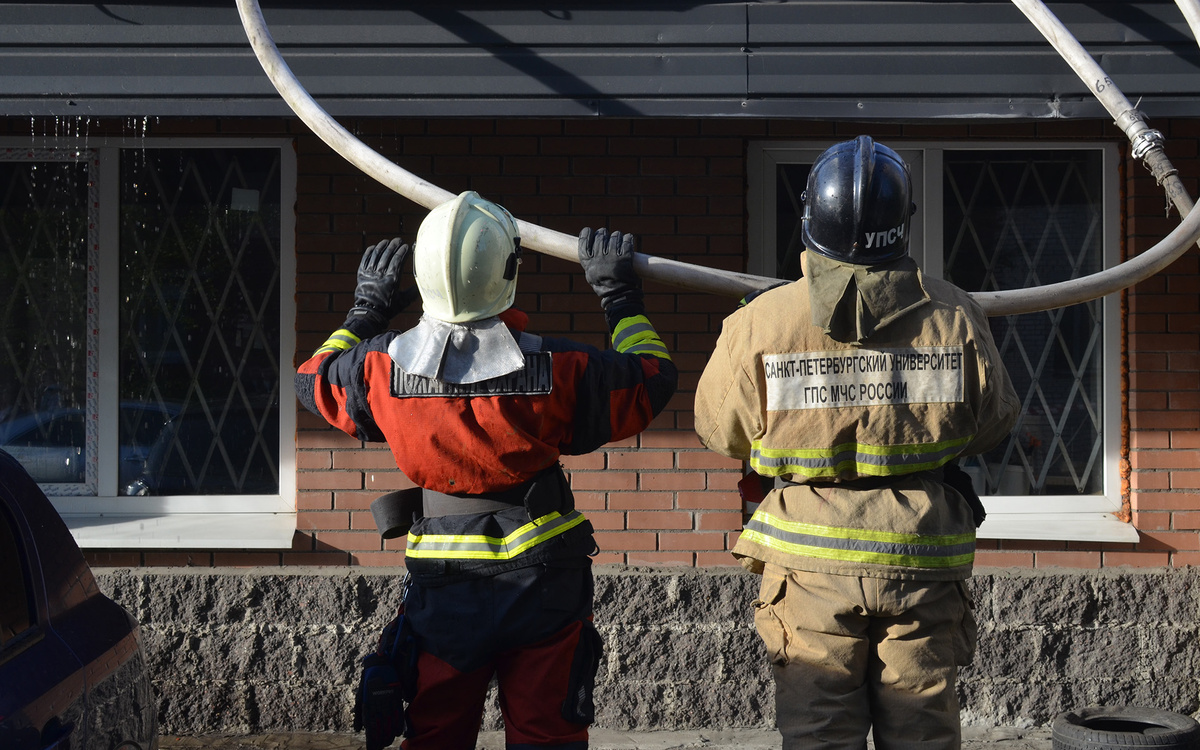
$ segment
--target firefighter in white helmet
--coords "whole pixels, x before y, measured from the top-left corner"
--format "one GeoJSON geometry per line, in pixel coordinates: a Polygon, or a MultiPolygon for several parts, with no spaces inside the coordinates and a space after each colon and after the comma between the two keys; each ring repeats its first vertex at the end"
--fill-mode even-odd
{"type": "Polygon", "coordinates": [[[420,226],[413,250],[397,239],[368,248],[360,266],[354,306],[343,325],[297,372],[297,393],[307,407],[356,439],[387,442],[399,467],[419,488],[415,519],[399,501],[398,525],[380,524],[386,537],[409,526],[405,564],[411,579],[399,617],[386,628],[377,652],[365,658],[357,720],[366,731],[368,750],[378,750],[403,733],[407,750],[474,749],[489,683],[496,676],[508,747],[585,748],[593,712],[592,689],[602,647],[592,621],[591,555],[596,551],[591,525],[577,509],[558,457],[583,454],[643,431],[675,392],[677,374],[666,347],[645,315],[641,283],[633,267],[633,236],[601,229],[580,232],[579,252],[586,279],[597,293],[612,335],[612,349],[602,350],[561,338],[540,337],[524,330],[529,317],[513,308],[521,250],[517,224],[504,208],[470,191],[432,210],[420,226]],[[389,321],[417,294],[399,289],[400,268],[411,251],[423,313],[417,326],[405,332],[386,330],[389,321]]]}
{"type": "Polygon", "coordinates": [[[695,402],[695,430],[709,449],[750,462],[752,488],[760,475],[775,484],[747,523],[732,554],[762,578],[754,619],[774,669],[778,725],[784,748],[863,749],[870,729],[878,748],[958,748],[961,734],[955,685],[956,669],[970,661],[975,647],[975,625],[964,580],[970,576],[982,506],[955,458],[989,450],[1011,431],[1020,407],[981,308],[966,293],[947,282],[923,275],[907,253],[912,206],[909,168],[893,150],[864,136],[833,146],[814,162],[804,195],[802,278],[759,293],[726,319],[714,353],[701,376],[695,402]]]}

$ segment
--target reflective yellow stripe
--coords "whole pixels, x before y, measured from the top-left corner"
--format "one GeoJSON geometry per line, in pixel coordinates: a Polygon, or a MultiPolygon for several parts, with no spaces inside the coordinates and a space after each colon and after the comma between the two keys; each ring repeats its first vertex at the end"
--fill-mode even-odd
{"type": "Polygon", "coordinates": [[[750,465],[757,474],[768,476],[799,475],[805,477],[832,477],[850,471],[860,476],[898,476],[934,469],[944,465],[957,456],[961,449],[972,440],[973,434],[964,437],[928,444],[910,444],[891,446],[879,446],[850,442],[826,449],[772,449],[763,447],[762,441],[754,441],[751,446],[750,465]]]}
{"type": "Polygon", "coordinates": [[[338,351],[344,351],[349,349],[362,340],[347,329],[340,329],[336,331],[314,352],[314,356],[327,352],[338,351]]]}
{"type": "Polygon", "coordinates": [[[671,360],[666,346],[648,320],[643,314],[622,319],[617,325],[612,336],[613,345],[616,350],[623,353],[648,354],[662,359],[671,360]]]}
{"type": "Polygon", "coordinates": [[[482,535],[408,534],[406,557],[433,559],[510,560],[540,543],[557,536],[584,522],[587,518],[575,509],[564,516],[555,511],[520,527],[503,538],[482,535]]]}
{"type": "Polygon", "coordinates": [[[974,532],[949,535],[927,535],[824,526],[813,524],[790,522],[759,510],[746,525],[740,539],[790,555],[901,567],[932,569],[953,568],[973,563],[976,537],[974,532]]]}

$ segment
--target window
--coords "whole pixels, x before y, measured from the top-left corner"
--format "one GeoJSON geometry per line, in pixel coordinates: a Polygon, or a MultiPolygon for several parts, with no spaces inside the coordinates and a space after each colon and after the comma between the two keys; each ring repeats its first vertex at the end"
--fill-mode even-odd
{"type": "Polygon", "coordinates": [[[294,418],[290,353],[294,347],[294,268],[292,207],[295,193],[294,153],[288,142],[163,142],[148,140],[76,150],[14,147],[0,149],[0,277],[14,281],[0,290],[0,364],[14,376],[0,381],[0,444],[27,468],[54,502],[83,547],[287,547],[294,530],[294,418]]]}
{"type": "MultiPolygon", "coordinates": [[[[1019,422],[1008,440],[989,453],[962,461],[985,502],[989,518],[978,532],[981,538],[1137,541],[1136,530],[1113,515],[1121,508],[1119,473],[1119,301],[1112,297],[1051,311],[990,319],[993,334],[1023,404],[1019,422]]],[[[1117,150],[1109,144],[1074,144],[1045,148],[999,144],[929,144],[889,142],[912,167],[917,210],[911,230],[911,252],[926,273],[943,277],[970,291],[1020,288],[1076,278],[1116,264],[1118,241],[1117,150]]],[[[799,276],[801,197],[810,165],[829,144],[760,143],[752,146],[750,166],[750,272],[793,279],[799,276]]]]}

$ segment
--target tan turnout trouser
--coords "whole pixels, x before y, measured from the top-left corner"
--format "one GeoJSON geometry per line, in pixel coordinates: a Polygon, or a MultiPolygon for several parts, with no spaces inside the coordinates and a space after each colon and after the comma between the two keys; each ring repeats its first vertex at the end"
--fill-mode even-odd
{"type": "Polygon", "coordinates": [[[910,581],[810,573],[766,564],[759,597],[755,604],[755,623],[773,665],[776,688],[777,725],[783,737],[783,749],[863,750],[870,729],[877,750],[940,750],[960,748],[961,734],[955,683],[957,667],[969,664],[975,649],[976,625],[963,581],[910,581]]]}

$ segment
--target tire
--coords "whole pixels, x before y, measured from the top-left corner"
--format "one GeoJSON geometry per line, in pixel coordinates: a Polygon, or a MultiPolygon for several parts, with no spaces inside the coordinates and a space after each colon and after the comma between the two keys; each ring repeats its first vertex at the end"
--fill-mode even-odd
{"type": "Polygon", "coordinates": [[[1138,707],[1091,707],[1063,713],[1055,719],[1052,729],[1052,750],[1100,750],[1138,748],[1155,748],[1161,750],[1200,750],[1200,724],[1190,717],[1182,714],[1158,709],[1138,707]]]}

